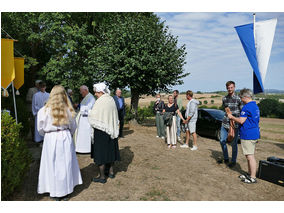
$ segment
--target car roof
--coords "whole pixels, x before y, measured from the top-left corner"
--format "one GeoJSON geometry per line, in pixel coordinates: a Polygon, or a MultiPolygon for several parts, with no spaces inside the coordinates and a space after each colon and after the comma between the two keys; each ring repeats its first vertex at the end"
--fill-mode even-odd
{"type": "Polygon", "coordinates": [[[211,111],[221,111],[224,112],[221,110],[217,109],[213,109],[203,108],[199,108],[199,110],[202,110],[210,112],[211,111]]]}

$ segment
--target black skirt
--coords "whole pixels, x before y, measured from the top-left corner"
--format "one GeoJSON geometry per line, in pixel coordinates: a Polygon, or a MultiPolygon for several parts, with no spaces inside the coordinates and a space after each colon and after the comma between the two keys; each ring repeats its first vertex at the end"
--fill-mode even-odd
{"type": "Polygon", "coordinates": [[[107,133],[95,128],[94,129],[94,140],[92,144],[91,145],[91,158],[93,158],[95,163],[99,165],[110,163],[117,161],[120,161],[119,147],[118,144],[118,138],[112,139],[111,138],[107,133]]]}

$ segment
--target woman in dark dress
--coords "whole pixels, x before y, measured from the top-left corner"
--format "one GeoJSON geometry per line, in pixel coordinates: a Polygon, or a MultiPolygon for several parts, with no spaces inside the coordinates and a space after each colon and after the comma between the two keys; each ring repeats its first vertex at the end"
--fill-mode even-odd
{"type": "Polygon", "coordinates": [[[99,166],[100,174],[99,178],[93,178],[94,182],[106,183],[106,175],[110,178],[114,178],[115,176],[113,168],[115,161],[119,161],[120,157],[118,144],[119,126],[119,122],[117,109],[113,98],[108,94],[110,93],[107,87],[104,83],[94,84],[94,89],[95,95],[97,99],[92,109],[89,114],[88,118],[90,123],[94,130],[93,142],[91,146],[91,158],[93,158],[95,163],[99,166]]]}
{"type": "Polygon", "coordinates": [[[176,143],[177,139],[176,134],[177,134],[176,115],[178,114],[180,118],[184,121],[184,119],[179,109],[178,105],[174,103],[174,100],[172,95],[169,95],[168,98],[168,102],[165,106],[163,112],[163,113],[167,112],[172,114],[172,120],[171,125],[167,125],[166,129],[166,133],[168,148],[176,148],[176,143]]]}

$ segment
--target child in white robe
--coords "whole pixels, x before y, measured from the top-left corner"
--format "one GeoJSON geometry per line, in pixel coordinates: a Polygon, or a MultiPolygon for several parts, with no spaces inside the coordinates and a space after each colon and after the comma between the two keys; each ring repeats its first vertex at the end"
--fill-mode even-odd
{"type": "Polygon", "coordinates": [[[81,174],[76,156],[75,149],[72,137],[76,129],[75,112],[71,104],[63,87],[59,85],[53,87],[47,104],[39,110],[38,114],[37,127],[39,132],[44,138],[40,166],[38,185],[38,194],[46,193],[46,192],[50,193],[50,197],[56,200],[68,200],[67,195],[72,193],[75,186],[82,183],[81,174]]]}

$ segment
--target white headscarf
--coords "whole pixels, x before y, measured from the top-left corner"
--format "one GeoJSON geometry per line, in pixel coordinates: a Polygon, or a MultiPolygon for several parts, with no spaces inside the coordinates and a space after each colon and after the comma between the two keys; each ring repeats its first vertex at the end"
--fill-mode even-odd
{"type": "Polygon", "coordinates": [[[94,92],[101,92],[105,93],[110,94],[110,90],[109,90],[107,85],[104,83],[96,83],[98,84],[94,84],[93,87],[94,92]]]}

